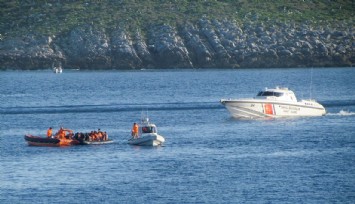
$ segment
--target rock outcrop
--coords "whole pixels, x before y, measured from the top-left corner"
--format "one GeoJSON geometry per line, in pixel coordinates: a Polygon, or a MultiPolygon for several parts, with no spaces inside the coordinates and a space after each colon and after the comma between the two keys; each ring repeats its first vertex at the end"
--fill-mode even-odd
{"type": "Polygon", "coordinates": [[[15,37],[10,39],[2,40],[0,43],[0,69],[4,69],[8,68],[13,69],[27,69],[48,68],[54,63],[64,61],[65,57],[63,53],[59,47],[53,43],[53,38],[50,36],[40,36],[31,34],[21,37],[15,37]]]}
{"type": "MultiPolygon", "coordinates": [[[[125,30],[119,28],[111,33],[111,53],[110,57],[112,61],[111,67],[114,67],[124,69],[130,69],[134,68],[141,67],[143,66],[141,58],[138,55],[135,48],[132,40],[128,33],[127,34],[125,30]]],[[[142,52],[142,56],[149,55],[149,51],[146,51],[146,47],[145,43],[141,41],[139,37],[137,37],[137,43],[139,46],[139,51],[142,52]]],[[[136,36],[140,36],[138,32],[136,36]]]]}
{"type": "Polygon", "coordinates": [[[68,66],[75,68],[90,69],[94,68],[97,69],[101,69],[111,67],[111,48],[109,42],[109,38],[106,33],[102,30],[97,30],[90,26],[85,26],[83,27],[78,27],[72,30],[68,35],[63,37],[58,41],[59,45],[63,50],[65,54],[66,58],[66,62],[63,66],[64,68],[68,66]]]}
{"type": "Polygon", "coordinates": [[[59,62],[66,68],[95,69],[129,69],[152,68],[228,68],[269,67],[296,67],[353,66],[355,61],[355,39],[354,26],[344,22],[340,22],[336,25],[313,26],[307,23],[301,24],[273,22],[269,22],[268,25],[250,20],[243,24],[228,20],[215,20],[201,19],[195,24],[189,22],[175,27],[167,24],[152,26],[143,32],[138,29],[134,33],[122,28],[116,28],[109,32],[105,30],[95,28],[89,25],[74,28],[70,32],[56,36],[45,36],[30,34],[25,36],[1,39],[0,44],[0,69],[47,69],[54,63],[59,62]]]}
{"type": "Polygon", "coordinates": [[[161,26],[157,26],[152,28],[150,33],[148,43],[149,41],[149,46],[150,50],[154,57],[155,67],[162,68],[190,68],[193,66],[188,55],[188,51],[184,43],[179,35],[178,35],[176,30],[172,27],[168,25],[163,25],[161,26]]]}

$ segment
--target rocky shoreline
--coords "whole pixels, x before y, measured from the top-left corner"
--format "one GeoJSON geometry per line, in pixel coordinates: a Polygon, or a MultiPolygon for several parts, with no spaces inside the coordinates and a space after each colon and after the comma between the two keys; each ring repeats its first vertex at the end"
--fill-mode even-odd
{"type": "Polygon", "coordinates": [[[353,67],[355,62],[355,39],[354,24],[347,22],[342,22],[315,26],[305,23],[301,24],[276,22],[266,24],[258,22],[249,21],[241,24],[231,20],[215,20],[201,19],[195,23],[188,22],[182,25],[174,26],[165,24],[152,26],[143,32],[138,29],[134,32],[129,32],[125,29],[119,27],[110,31],[102,29],[97,29],[90,25],[79,26],[67,33],[56,36],[45,36],[38,34],[30,34],[18,37],[7,37],[0,40],[0,69],[48,69],[55,63],[61,63],[63,68],[90,69],[130,69],[153,68],[248,68],[307,67],[353,67]]]}

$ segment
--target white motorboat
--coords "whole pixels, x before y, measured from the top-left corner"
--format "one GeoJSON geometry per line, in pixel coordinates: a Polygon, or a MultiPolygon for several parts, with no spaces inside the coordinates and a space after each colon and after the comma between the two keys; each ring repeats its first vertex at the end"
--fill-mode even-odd
{"type": "Polygon", "coordinates": [[[56,65],[55,67],[53,62],[52,68],[54,73],[59,74],[63,72],[63,70],[60,62],[57,66],[56,65]]]}
{"type": "Polygon", "coordinates": [[[253,118],[276,117],[301,116],[321,116],[326,114],[325,108],[320,104],[314,100],[302,100],[298,101],[293,91],[292,91],[287,88],[281,88],[277,87],[273,89],[265,89],[264,91],[260,91],[254,98],[248,99],[221,99],[220,101],[227,109],[233,117],[238,118],[253,118]]]}
{"type": "Polygon", "coordinates": [[[54,73],[59,74],[57,73],[62,73],[62,71],[63,71],[61,67],[54,67],[53,70],[54,73]]]}
{"type": "Polygon", "coordinates": [[[141,124],[139,124],[139,128],[138,137],[136,138],[133,137],[128,140],[128,143],[132,145],[147,146],[156,146],[160,145],[165,142],[165,138],[157,133],[157,128],[155,124],[149,122],[149,118],[145,117],[147,118],[142,119],[141,124]]]}

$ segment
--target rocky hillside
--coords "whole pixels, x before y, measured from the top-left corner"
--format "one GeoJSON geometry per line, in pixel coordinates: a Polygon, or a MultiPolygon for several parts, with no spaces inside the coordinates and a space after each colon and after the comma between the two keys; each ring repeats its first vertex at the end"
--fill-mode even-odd
{"type": "Polygon", "coordinates": [[[141,1],[137,0],[77,1],[60,1],[56,0],[38,1],[34,0],[20,1],[8,1],[0,0],[0,69],[48,69],[54,64],[62,64],[64,68],[97,69],[181,68],[233,68],[268,67],[353,66],[355,61],[355,18],[353,13],[355,6],[352,0],[299,0],[279,1],[237,0],[203,0],[198,1],[182,0],[157,0],[141,1]]]}

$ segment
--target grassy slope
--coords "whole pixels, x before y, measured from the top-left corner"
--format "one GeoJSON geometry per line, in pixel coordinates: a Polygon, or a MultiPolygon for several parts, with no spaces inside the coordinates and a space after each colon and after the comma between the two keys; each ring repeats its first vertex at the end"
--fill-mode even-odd
{"type": "Polygon", "coordinates": [[[321,22],[333,23],[338,20],[345,20],[353,24],[355,18],[353,12],[355,8],[354,0],[105,0],[68,1],[52,0],[0,0],[0,37],[4,38],[7,36],[17,36],[32,32],[47,34],[57,34],[68,31],[74,27],[83,24],[89,23],[105,29],[111,29],[117,26],[125,27],[130,30],[134,30],[138,28],[144,30],[147,26],[155,24],[168,23],[173,25],[187,21],[194,22],[203,17],[221,19],[225,18],[230,19],[234,19],[240,22],[244,21],[246,15],[255,20],[255,13],[260,17],[256,21],[271,22],[274,20],[282,22],[292,20],[298,22],[323,23],[321,22]]]}

